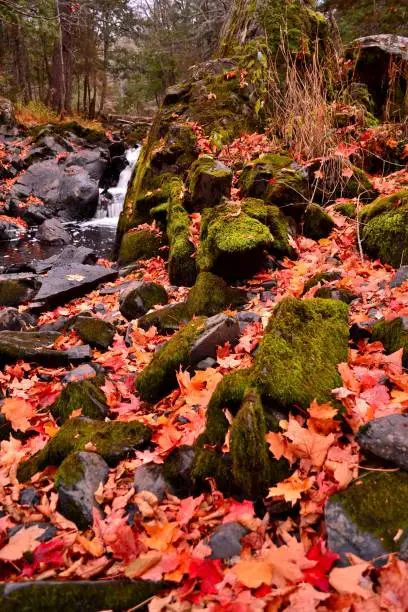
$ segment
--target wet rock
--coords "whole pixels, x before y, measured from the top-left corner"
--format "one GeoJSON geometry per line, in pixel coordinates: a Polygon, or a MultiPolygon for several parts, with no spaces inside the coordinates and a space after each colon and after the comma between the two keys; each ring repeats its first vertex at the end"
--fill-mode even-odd
{"type": "Polygon", "coordinates": [[[0,241],[6,241],[14,239],[26,232],[26,227],[22,224],[17,222],[12,219],[8,220],[0,220],[0,241]]]}
{"type": "Polygon", "coordinates": [[[167,304],[168,300],[167,291],[160,285],[152,282],[136,281],[130,284],[121,292],[119,300],[119,308],[122,315],[128,320],[132,320],[140,317],[150,310],[154,306],[160,304],[167,304]]]}
{"type": "Polygon", "coordinates": [[[236,522],[230,522],[217,527],[213,533],[206,542],[211,549],[210,559],[229,559],[235,556],[239,556],[242,548],[241,539],[243,537],[248,533],[248,530],[240,524],[236,522]]]}
{"type": "Polygon", "coordinates": [[[92,515],[94,507],[98,507],[94,496],[95,492],[101,483],[105,483],[109,472],[109,468],[106,462],[97,454],[93,452],[80,452],[76,453],[71,453],[63,462],[59,468],[56,477],[55,484],[59,497],[58,503],[61,514],[76,524],[79,529],[85,529],[94,523],[92,515]]]}
{"type": "Polygon", "coordinates": [[[57,218],[52,218],[44,221],[40,226],[37,233],[37,238],[40,243],[54,245],[63,245],[71,243],[72,239],[70,235],[66,230],[62,222],[57,218]]]}
{"type": "Polygon", "coordinates": [[[1,366],[21,359],[29,363],[36,363],[50,367],[59,367],[86,360],[91,358],[90,347],[88,346],[73,347],[65,351],[61,351],[50,348],[59,336],[59,332],[36,331],[38,332],[24,331],[20,332],[16,331],[0,331],[0,362],[1,366]]]}
{"type": "Polygon", "coordinates": [[[361,428],[358,433],[356,438],[361,447],[364,451],[368,451],[376,456],[391,462],[404,470],[408,470],[408,414],[394,414],[372,420],[361,428]]]}
{"type": "Polygon", "coordinates": [[[69,372],[64,376],[63,381],[64,383],[77,382],[88,379],[96,377],[96,371],[91,365],[87,364],[83,364],[69,372]]]}
{"type": "Polygon", "coordinates": [[[94,289],[101,283],[113,281],[117,278],[117,271],[112,269],[97,265],[89,265],[72,263],[57,268],[53,268],[44,279],[40,290],[35,297],[35,301],[42,303],[44,308],[52,308],[58,305],[63,304],[75,298],[81,297],[94,289]]]}
{"type": "Polygon", "coordinates": [[[150,465],[143,465],[138,467],[135,472],[135,478],[134,485],[136,492],[147,491],[154,494],[160,503],[164,498],[165,494],[169,493],[173,493],[169,485],[166,481],[163,472],[163,465],[152,464],[150,465]]]}
{"type": "Polygon", "coordinates": [[[102,420],[107,416],[108,410],[104,393],[100,388],[104,382],[104,378],[100,376],[95,378],[79,381],[69,382],[66,387],[62,390],[61,394],[51,407],[50,409],[55,419],[59,422],[65,422],[71,415],[73,411],[81,409],[81,416],[102,420]]]}
{"type": "Polygon", "coordinates": [[[87,264],[91,265],[96,263],[97,257],[93,250],[83,246],[77,247],[70,245],[64,248],[62,252],[47,259],[33,262],[31,265],[33,269],[36,273],[43,273],[53,268],[60,267],[69,264],[77,263],[78,264],[87,264]]]}
{"type": "Polygon", "coordinates": [[[203,155],[190,168],[188,179],[189,193],[190,202],[194,209],[199,210],[205,208],[217,206],[223,197],[229,197],[231,191],[232,179],[232,171],[224,164],[208,155],[203,155]]]}
{"type": "Polygon", "coordinates": [[[0,311],[0,331],[22,331],[26,330],[35,325],[35,319],[33,316],[26,312],[21,313],[15,308],[8,307],[0,311]]]}
{"type": "Polygon", "coordinates": [[[343,565],[349,565],[345,553],[351,553],[365,560],[374,560],[375,565],[383,565],[387,560],[385,553],[405,550],[407,545],[408,521],[406,511],[408,500],[408,474],[401,472],[384,472],[367,474],[349,486],[346,490],[331,497],[325,506],[325,518],[328,537],[328,547],[339,554],[343,565]],[[396,541],[395,536],[402,529],[402,536],[396,541]]]}
{"type": "Polygon", "coordinates": [[[15,274],[4,274],[0,275],[0,306],[17,306],[31,300],[35,295],[39,288],[40,284],[35,274],[25,273],[15,274]]]}
{"type": "Polygon", "coordinates": [[[111,323],[104,321],[95,317],[78,317],[74,323],[73,328],[78,334],[83,341],[91,346],[103,349],[107,349],[112,344],[116,329],[111,323]]]}
{"type": "Polygon", "coordinates": [[[393,278],[390,283],[390,286],[393,288],[401,286],[404,282],[408,280],[408,266],[401,266],[396,272],[393,278]]]}
{"type": "Polygon", "coordinates": [[[207,319],[204,330],[199,336],[191,348],[190,353],[190,363],[193,365],[208,357],[215,357],[217,347],[222,346],[227,342],[232,344],[238,340],[240,332],[238,320],[234,317],[228,316],[224,314],[219,314],[207,319]]]}
{"type": "Polygon", "coordinates": [[[139,448],[143,448],[150,440],[150,430],[138,421],[129,422],[97,421],[82,417],[68,419],[54,437],[50,439],[46,446],[30,458],[18,465],[17,476],[20,482],[24,482],[28,480],[36,473],[42,470],[49,465],[59,465],[71,452],[88,451],[90,446],[97,453],[111,466],[115,465],[132,451],[139,448]]]}
{"type": "Polygon", "coordinates": [[[29,487],[21,491],[19,499],[19,504],[25,506],[31,507],[40,503],[41,499],[38,491],[33,487],[29,487]]]}
{"type": "Polygon", "coordinates": [[[40,581],[3,584],[0,588],[0,605],[2,612],[54,612],[58,610],[68,610],[72,612],[97,612],[110,609],[114,612],[120,612],[142,604],[169,587],[170,583],[139,580],[125,581],[121,580],[109,581],[73,581],[40,581]]]}

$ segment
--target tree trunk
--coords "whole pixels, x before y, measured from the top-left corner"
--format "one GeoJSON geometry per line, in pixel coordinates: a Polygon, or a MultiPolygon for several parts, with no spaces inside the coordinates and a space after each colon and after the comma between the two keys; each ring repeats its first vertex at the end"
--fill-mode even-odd
{"type": "Polygon", "coordinates": [[[71,113],[72,81],[73,51],[72,46],[72,26],[70,16],[70,4],[65,0],[55,0],[57,22],[58,22],[59,33],[54,45],[52,73],[51,100],[52,107],[62,114],[66,111],[71,113]]]}

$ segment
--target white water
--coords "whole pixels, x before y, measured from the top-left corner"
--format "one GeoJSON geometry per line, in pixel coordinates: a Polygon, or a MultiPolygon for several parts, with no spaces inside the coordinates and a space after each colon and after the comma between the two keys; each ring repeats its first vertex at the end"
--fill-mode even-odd
{"type": "Polygon", "coordinates": [[[125,169],[121,172],[117,186],[108,189],[108,193],[112,195],[112,199],[108,201],[107,210],[105,206],[100,206],[96,212],[95,217],[91,220],[81,224],[83,226],[111,226],[116,227],[120,214],[122,210],[128,187],[132,174],[140,153],[141,147],[139,146],[135,148],[131,148],[126,151],[126,157],[128,164],[125,169]]]}

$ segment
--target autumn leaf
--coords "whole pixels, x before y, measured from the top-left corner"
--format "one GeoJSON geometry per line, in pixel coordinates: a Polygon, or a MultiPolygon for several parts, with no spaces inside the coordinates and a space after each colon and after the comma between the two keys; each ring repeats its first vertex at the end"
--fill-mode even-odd
{"type": "Polygon", "coordinates": [[[29,419],[36,416],[36,411],[29,402],[16,396],[15,398],[7,398],[5,399],[1,408],[1,412],[11,424],[14,430],[20,430],[21,432],[25,432],[31,427],[29,419]]]}
{"type": "Polygon", "coordinates": [[[163,555],[159,552],[154,551],[150,551],[145,554],[140,555],[138,558],[133,561],[125,568],[124,572],[126,576],[131,579],[139,578],[141,576],[147,571],[159,563],[163,555]]]}
{"type": "Polygon", "coordinates": [[[368,599],[372,594],[371,582],[363,580],[363,575],[371,564],[368,563],[359,563],[350,567],[334,568],[331,572],[329,578],[330,585],[340,594],[351,594],[360,596],[364,599],[368,599]]]}
{"type": "Polygon", "coordinates": [[[285,457],[291,464],[297,459],[290,447],[290,443],[283,437],[282,433],[278,432],[268,432],[265,437],[267,444],[268,442],[269,449],[273,456],[278,460],[282,457],[285,457]]]}
{"type": "Polygon", "coordinates": [[[250,559],[248,560],[242,560],[233,566],[233,571],[237,576],[241,583],[248,588],[258,588],[263,584],[270,585],[272,584],[273,568],[271,564],[266,561],[259,559],[250,559]]]}
{"type": "Polygon", "coordinates": [[[40,543],[35,549],[29,562],[25,563],[21,576],[32,577],[36,570],[44,566],[48,568],[57,568],[64,565],[64,558],[63,554],[65,547],[64,539],[56,537],[49,541],[40,543]]]}
{"type": "Polygon", "coordinates": [[[180,507],[177,516],[177,522],[182,526],[187,525],[194,516],[196,510],[203,500],[205,496],[201,495],[196,498],[190,497],[182,499],[180,503],[180,507]]]}
{"type": "Polygon", "coordinates": [[[310,459],[313,465],[320,468],[324,463],[329,448],[332,446],[336,439],[334,434],[324,435],[320,435],[301,426],[296,419],[290,418],[287,428],[283,435],[291,441],[291,451],[299,458],[306,458],[310,459]]]}
{"type": "Polygon", "coordinates": [[[336,560],[340,558],[338,554],[326,548],[321,538],[309,550],[306,556],[311,560],[316,561],[316,565],[312,568],[308,568],[303,572],[304,580],[314,586],[325,592],[329,592],[329,582],[327,576],[336,560]]]}
{"type": "Polygon", "coordinates": [[[22,528],[17,533],[10,537],[9,541],[0,551],[0,559],[4,561],[9,561],[11,562],[19,560],[25,553],[34,551],[40,544],[38,538],[44,533],[45,529],[37,526],[36,524],[31,526],[22,528]]]}
{"type": "Polygon", "coordinates": [[[155,522],[151,523],[146,522],[144,526],[149,537],[142,537],[144,544],[150,548],[163,552],[164,552],[168,549],[169,545],[177,539],[179,535],[179,530],[177,522],[170,523],[170,522],[159,523],[155,522]]]}
{"type": "Polygon", "coordinates": [[[284,497],[285,501],[289,502],[293,505],[300,499],[302,494],[310,489],[314,481],[314,478],[301,478],[298,471],[297,471],[287,479],[281,482],[276,486],[269,489],[268,498],[273,497],[284,497]]]}
{"type": "Polygon", "coordinates": [[[223,579],[223,574],[221,568],[221,563],[219,559],[216,560],[192,558],[189,567],[188,571],[190,578],[199,578],[201,581],[201,592],[204,594],[213,594],[217,593],[215,586],[217,584],[223,579]]]}

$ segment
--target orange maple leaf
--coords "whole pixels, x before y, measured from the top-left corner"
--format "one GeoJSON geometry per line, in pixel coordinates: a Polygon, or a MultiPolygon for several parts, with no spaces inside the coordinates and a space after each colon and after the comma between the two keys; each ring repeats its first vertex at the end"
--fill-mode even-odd
{"type": "Polygon", "coordinates": [[[26,400],[17,397],[15,398],[6,398],[3,403],[1,410],[2,413],[11,424],[14,430],[19,430],[22,432],[26,432],[30,427],[30,423],[29,419],[36,416],[36,412],[32,405],[26,400]]]}
{"type": "Polygon", "coordinates": [[[284,497],[285,501],[290,502],[293,506],[299,498],[300,499],[302,494],[310,489],[314,482],[314,478],[301,478],[298,471],[297,471],[287,479],[281,482],[276,486],[269,489],[268,498],[273,497],[284,497]]]}

